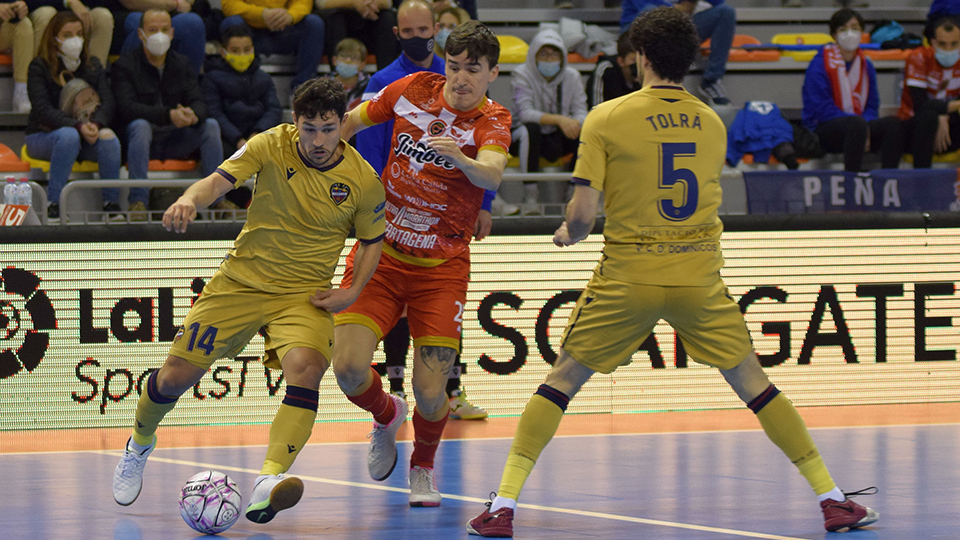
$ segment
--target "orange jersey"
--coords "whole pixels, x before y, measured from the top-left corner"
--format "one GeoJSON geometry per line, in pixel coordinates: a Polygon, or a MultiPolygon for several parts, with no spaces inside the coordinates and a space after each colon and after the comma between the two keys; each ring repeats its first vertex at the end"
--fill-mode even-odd
{"type": "Polygon", "coordinates": [[[903,120],[911,118],[915,113],[909,90],[911,87],[925,89],[931,99],[944,100],[948,101],[960,98],[960,62],[949,68],[943,68],[936,59],[933,47],[923,47],[914,51],[908,58],[906,63],[901,103],[897,116],[903,120]]]}
{"type": "Polygon", "coordinates": [[[406,76],[382,89],[375,97],[361,105],[360,112],[362,121],[368,126],[395,119],[392,141],[392,150],[382,176],[386,190],[386,247],[410,262],[420,259],[449,260],[468,249],[482,201],[484,190],[472,184],[463,172],[427,146],[426,139],[433,136],[444,136],[454,139],[463,154],[474,160],[480,150],[493,150],[507,154],[511,142],[509,110],[486,98],[475,110],[459,111],[448,105],[443,97],[444,76],[428,72],[421,72],[406,76]]]}

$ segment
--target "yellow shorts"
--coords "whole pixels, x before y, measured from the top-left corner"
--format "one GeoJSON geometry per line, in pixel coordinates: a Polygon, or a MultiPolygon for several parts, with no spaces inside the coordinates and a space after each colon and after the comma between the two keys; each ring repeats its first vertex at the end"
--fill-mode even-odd
{"type": "Polygon", "coordinates": [[[659,320],[664,319],[677,331],[687,352],[693,360],[722,369],[730,369],[744,360],[753,348],[746,325],[738,305],[729,294],[721,279],[707,287],[670,287],[634,284],[614,280],[594,274],[572,312],[562,338],[562,348],[582,365],[601,373],[611,373],[619,367],[630,363],[632,356],[653,330],[659,320]]]}
{"type": "Polygon", "coordinates": [[[265,337],[265,366],[280,369],[280,362],[287,352],[296,347],[305,347],[318,351],[329,360],[333,341],[333,317],[327,312],[316,308],[308,301],[313,292],[302,292],[285,294],[264,292],[240,283],[228,277],[218,271],[205,286],[201,295],[190,310],[170,349],[170,354],[183,358],[197,367],[208,369],[216,359],[235,357],[262,328],[265,337]]]}

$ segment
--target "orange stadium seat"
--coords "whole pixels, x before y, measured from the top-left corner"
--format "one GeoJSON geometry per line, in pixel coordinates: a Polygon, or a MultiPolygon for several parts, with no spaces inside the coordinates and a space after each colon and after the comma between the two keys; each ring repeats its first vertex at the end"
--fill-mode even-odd
{"type": "Polygon", "coordinates": [[[175,171],[179,172],[186,171],[191,171],[197,168],[197,160],[149,160],[148,171],[175,171]]]}
{"type": "Polygon", "coordinates": [[[30,164],[23,161],[8,147],[0,143],[0,172],[29,172],[31,168],[30,164]]]}

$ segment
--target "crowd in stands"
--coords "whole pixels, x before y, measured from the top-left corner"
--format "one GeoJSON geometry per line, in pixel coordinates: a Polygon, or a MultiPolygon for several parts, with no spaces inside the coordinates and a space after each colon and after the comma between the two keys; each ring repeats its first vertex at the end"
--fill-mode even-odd
{"type": "MultiPolygon", "coordinates": [[[[327,57],[331,76],[346,88],[350,109],[399,78],[421,70],[444,74],[443,46],[453,28],[476,16],[476,1],[430,0],[297,0],[223,0],[219,11],[203,0],[23,0],[0,4],[0,50],[13,51],[13,112],[30,112],[24,139],[29,157],[49,161],[47,216],[59,217],[59,197],[76,161],[96,161],[101,178],[118,178],[124,162],[132,179],[146,178],[150,159],[197,159],[204,177],[245,144],[249,138],[285,120],[274,82],[261,66],[263,55],[295,56],[291,88],[317,75],[322,58],[327,57]],[[368,54],[376,60],[376,73],[368,74],[368,54]]],[[[925,29],[928,45],[915,49],[907,61],[899,114],[881,118],[875,68],[860,46],[867,26],[862,16],[848,7],[837,10],[827,28],[834,42],[823,47],[809,63],[802,90],[802,128],[813,134],[823,151],[843,154],[844,170],[861,172],[866,152],[879,154],[882,168],[898,168],[904,153],[912,154],[914,168],[930,168],[934,155],[960,149],[960,7],[960,0],[934,0],[925,29]]],[[[568,47],[556,29],[544,25],[531,41],[525,60],[509,76],[513,91],[513,148],[522,172],[539,172],[542,160],[573,170],[581,125],[591,107],[639,89],[638,55],[624,34],[599,57],[585,85],[580,71],[568,65],[568,47]]],[[[722,0],[700,5],[690,0],[622,0],[621,28],[645,11],[668,3],[690,15],[708,52],[697,94],[712,107],[730,107],[731,100],[722,84],[736,28],[736,11],[722,0]]],[[[390,123],[361,132],[353,143],[377,171],[382,171],[390,148],[390,123]]],[[[132,219],[141,219],[152,206],[148,189],[129,189],[128,210],[132,219]]],[[[119,189],[103,189],[104,213],[122,218],[119,189]]],[[[524,213],[537,212],[538,183],[525,185],[524,213]]],[[[484,210],[497,203],[504,214],[521,211],[488,192],[484,210]]],[[[773,154],[793,169],[797,162],[788,144],[773,154]]]]}

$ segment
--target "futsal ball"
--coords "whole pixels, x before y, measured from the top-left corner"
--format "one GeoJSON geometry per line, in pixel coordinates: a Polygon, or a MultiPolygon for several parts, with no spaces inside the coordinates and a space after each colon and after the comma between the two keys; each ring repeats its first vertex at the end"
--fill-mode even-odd
{"type": "Polygon", "coordinates": [[[217,534],[230,528],[238,519],[241,513],[242,497],[235,483],[225,474],[214,471],[204,471],[193,476],[185,484],[182,489],[179,503],[181,516],[190,527],[201,533],[208,534],[217,534]]]}

